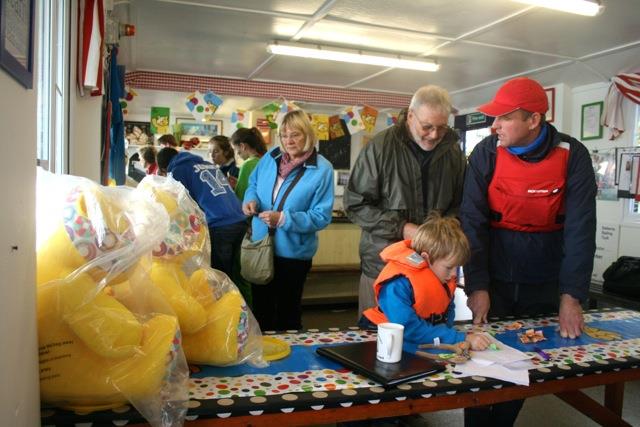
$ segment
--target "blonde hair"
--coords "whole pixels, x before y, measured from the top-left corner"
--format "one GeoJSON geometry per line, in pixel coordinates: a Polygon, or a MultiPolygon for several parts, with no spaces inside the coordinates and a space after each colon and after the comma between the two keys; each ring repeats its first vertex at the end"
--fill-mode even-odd
{"type": "MultiPolygon", "coordinates": [[[[296,130],[301,132],[305,138],[305,144],[303,150],[305,153],[313,149],[317,141],[313,127],[307,115],[303,110],[299,109],[300,110],[289,111],[284,117],[280,126],[280,133],[286,129],[289,131],[296,130]]],[[[281,138],[279,138],[281,150],[284,150],[281,138]]]]}
{"type": "Polygon", "coordinates": [[[470,258],[470,249],[469,242],[461,227],[460,223],[456,218],[448,216],[444,218],[438,211],[434,211],[429,214],[424,223],[419,226],[415,235],[412,241],[412,249],[419,253],[426,252],[429,256],[430,264],[439,259],[451,257],[456,265],[462,265],[470,258]]]}

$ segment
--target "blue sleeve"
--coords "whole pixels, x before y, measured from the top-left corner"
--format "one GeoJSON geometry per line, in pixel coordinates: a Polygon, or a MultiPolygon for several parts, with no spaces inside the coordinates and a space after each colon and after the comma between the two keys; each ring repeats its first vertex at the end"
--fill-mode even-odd
{"type": "Polygon", "coordinates": [[[318,169],[312,171],[318,175],[318,181],[311,199],[307,210],[295,211],[288,209],[283,209],[285,220],[281,227],[283,231],[299,233],[312,233],[324,229],[330,224],[332,216],[332,211],[334,203],[334,193],[333,170],[329,162],[321,164],[319,158],[318,169]]]}
{"type": "Polygon", "coordinates": [[[404,325],[403,350],[410,352],[415,353],[419,344],[432,344],[435,338],[439,338],[441,343],[452,344],[465,340],[465,334],[454,329],[444,324],[434,325],[419,317],[413,308],[414,300],[413,291],[411,285],[406,277],[399,277],[384,284],[381,289],[378,300],[381,309],[390,322],[404,325]]]}
{"type": "Polygon", "coordinates": [[[577,141],[572,141],[567,174],[567,190],[565,198],[564,253],[560,268],[559,285],[560,294],[567,293],[583,302],[587,299],[590,284],[595,251],[596,217],[596,194],[597,190],[594,171],[588,151],[585,146],[577,141]]]}

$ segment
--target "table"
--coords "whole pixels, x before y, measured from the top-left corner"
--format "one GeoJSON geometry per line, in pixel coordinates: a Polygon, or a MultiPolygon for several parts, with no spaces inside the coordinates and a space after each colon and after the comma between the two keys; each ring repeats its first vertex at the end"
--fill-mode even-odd
{"type": "MultiPolygon", "coordinates": [[[[315,354],[318,345],[375,340],[375,333],[357,328],[297,331],[274,335],[292,344],[292,354],[285,360],[272,363],[268,368],[258,369],[246,365],[224,368],[193,366],[190,382],[187,426],[284,425],[309,425],[370,418],[396,416],[474,406],[546,394],[554,394],[600,423],[606,425],[627,425],[621,418],[624,382],[640,378],[640,312],[615,308],[585,311],[585,321],[591,326],[618,333],[621,337],[608,342],[583,335],[577,340],[563,339],[556,333],[557,317],[540,317],[521,320],[525,328],[542,329],[548,340],[536,344],[553,357],[545,362],[534,356],[535,369],[530,371],[530,386],[526,387],[479,376],[459,378],[452,369],[415,382],[403,384],[386,390],[375,383],[315,354]],[[578,390],[605,384],[605,406],[601,405],[578,390]]],[[[59,426],[92,421],[93,425],[118,425],[126,420],[131,425],[143,421],[134,409],[126,407],[115,412],[105,411],[87,415],[79,415],[56,409],[43,412],[42,424],[59,426]]],[[[518,342],[517,332],[505,329],[514,319],[493,320],[482,327],[507,344],[536,356],[529,346],[518,342]]],[[[457,327],[469,331],[474,325],[464,324],[457,327]]]]}

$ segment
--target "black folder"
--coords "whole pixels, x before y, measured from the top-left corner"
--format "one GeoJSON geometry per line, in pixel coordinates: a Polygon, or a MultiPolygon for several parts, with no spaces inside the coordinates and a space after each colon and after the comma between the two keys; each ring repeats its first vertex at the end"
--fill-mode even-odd
{"type": "Polygon", "coordinates": [[[341,364],[357,373],[374,380],[386,387],[414,380],[445,370],[445,365],[430,359],[423,358],[407,352],[403,352],[401,360],[396,363],[388,363],[379,361],[376,357],[377,345],[376,341],[369,341],[350,344],[319,347],[316,352],[341,364]]]}

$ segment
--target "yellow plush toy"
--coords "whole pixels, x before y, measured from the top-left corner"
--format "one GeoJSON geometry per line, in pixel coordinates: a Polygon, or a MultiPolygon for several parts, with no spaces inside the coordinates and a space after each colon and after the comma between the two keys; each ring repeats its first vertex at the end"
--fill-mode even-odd
{"type": "Polygon", "coordinates": [[[132,189],[102,187],[83,178],[54,175],[39,171],[37,196],[37,304],[41,399],[45,402],[85,412],[116,407],[131,402],[151,424],[159,425],[163,418],[179,421],[184,415],[184,409],[172,410],[172,401],[186,400],[188,371],[182,349],[178,320],[150,280],[140,257],[146,253],[163,237],[168,226],[168,217],[162,206],[151,201],[134,200],[132,189]],[[171,396],[163,396],[163,390],[172,390],[171,396]]]}
{"type": "Polygon", "coordinates": [[[224,366],[260,358],[261,353],[259,328],[238,289],[225,274],[209,267],[209,246],[208,231],[204,214],[179,182],[169,178],[148,176],[140,184],[137,191],[150,194],[166,208],[170,219],[169,231],[162,242],[154,249],[150,275],[153,282],[162,292],[178,317],[183,336],[183,348],[188,362],[224,366]]]}

